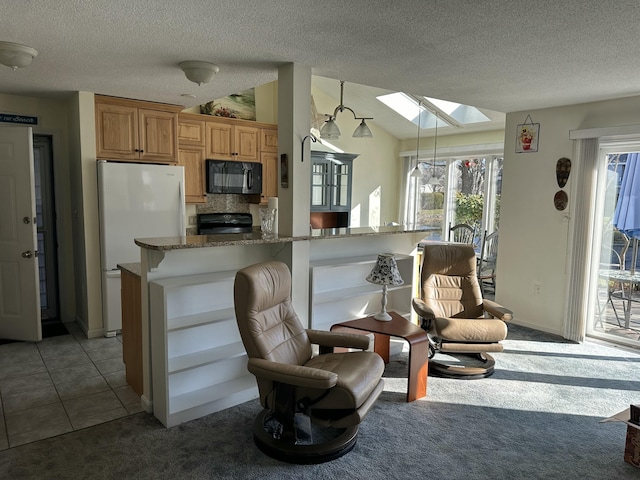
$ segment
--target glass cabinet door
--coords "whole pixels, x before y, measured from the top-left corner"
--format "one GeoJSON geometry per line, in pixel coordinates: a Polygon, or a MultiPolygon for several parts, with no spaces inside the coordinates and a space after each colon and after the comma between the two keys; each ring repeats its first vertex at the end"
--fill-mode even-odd
{"type": "Polygon", "coordinates": [[[350,164],[333,164],[333,180],[331,185],[332,191],[332,209],[339,207],[348,208],[350,199],[349,194],[350,164]]]}
{"type": "Polygon", "coordinates": [[[312,166],[311,198],[311,207],[315,209],[329,208],[329,190],[330,170],[329,172],[330,165],[326,162],[314,162],[312,166]]]}

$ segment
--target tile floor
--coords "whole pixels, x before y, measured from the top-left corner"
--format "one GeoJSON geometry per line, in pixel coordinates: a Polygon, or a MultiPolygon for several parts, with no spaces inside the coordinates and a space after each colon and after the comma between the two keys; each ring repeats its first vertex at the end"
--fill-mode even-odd
{"type": "Polygon", "coordinates": [[[139,397],[126,382],[124,364],[122,360],[122,344],[121,337],[87,339],[76,324],[65,324],[70,334],[46,338],[39,342],[14,342],[0,345],[0,451],[9,448],[84,428],[142,411],[139,397]]]}

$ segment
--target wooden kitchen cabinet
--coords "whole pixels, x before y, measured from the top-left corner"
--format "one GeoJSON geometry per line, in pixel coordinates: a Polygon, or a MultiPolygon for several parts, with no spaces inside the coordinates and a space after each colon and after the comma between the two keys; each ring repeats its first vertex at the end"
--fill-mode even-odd
{"type": "Polygon", "coordinates": [[[268,152],[261,153],[262,173],[262,183],[261,204],[265,204],[268,203],[268,198],[278,196],[278,153],[268,152]]]}
{"type": "Polygon", "coordinates": [[[278,132],[277,128],[260,128],[260,149],[261,153],[268,152],[278,152],[278,132]]]}
{"type": "Polygon", "coordinates": [[[121,272],[121,290],[123,361],[125,365],[127,382],[140,397],[143,393],[142,343],[141,278],[137,271],[140,264],[127,264],[119,265],[121,272]]]}
{"type": "Polygon", "coordinates": [[[179,147],[186,145],[192,145],[205,146],[206,137],[205,134],[205,121],[193,117],[196,115],[184,114],[178,114],[178,141],[179,147]]]}
{"type": "Polygon", "coordinates": [[[259,128],[243,124],[233,123],[233,119],[223,119],[219,120],[208,120],[206,123],[206,150],[207,158],[219,160],[228,160],[254,162],[260,162],[259,147],[259,128]]]}
{"type": "Polygon", "coordinates": [[[185,203],[189,204],[206,203],[206,155],[204,146],[184,144],[181,141],[178,152],[178,165],[184,166],[185,188],[185,203]]]}
{"type": "Polygon", "coordinates": [[[175,163],[177,159],[177,125],[179,106],[168,105],[96,95],[95,100],[97,152],[97,159],[116,160],[130,160],[169,163],[175,163]]]}

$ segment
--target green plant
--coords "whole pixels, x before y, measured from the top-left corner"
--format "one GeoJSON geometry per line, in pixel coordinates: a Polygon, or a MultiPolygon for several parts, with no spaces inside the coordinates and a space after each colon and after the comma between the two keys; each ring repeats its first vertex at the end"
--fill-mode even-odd
{"type": "Polygon", "coordinates": [[[477,230],[479,229],[481,223],[483,210],[483,196],[478,194],[471,194],[467,195],[456,191],[455,201],[456,211],[455,223],[465,223],[472,226],[477,230]]]}

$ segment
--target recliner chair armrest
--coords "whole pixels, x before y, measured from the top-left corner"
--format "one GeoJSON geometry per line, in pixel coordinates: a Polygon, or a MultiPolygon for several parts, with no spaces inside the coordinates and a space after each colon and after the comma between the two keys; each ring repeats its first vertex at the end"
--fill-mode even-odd
{"type": "Polygon", "coordinates": [[[512,320],[513,315],[512,311],[491,300],[483,299],[483,309],[494,317],[504,321],[508,321],[512,320]]]}
{"type": "Polygon", "coordinates": [[[415,312],[421,317],[427,319],[432,319],[436,317],[432,309],[425,304],[420,298],[414,297],[412,300],[412,305],[415,312]]]}
{"type": "Polygon", "coordinates": [[[275,362],[259,358],[250,358],[248,361],[248,371],[259,378],[264,378],[273,381],[305,388],[328,389],[336,385],[338,377],[336,373],[304,366],[287,364],[275,362]]]}
{"type": "Polygon", "coordinates": [[[307,333],[311,343],[316,344],[322,347],[336,347],[351,348],[365,350],[369,348],[371,340],[369,336],[352,333],[334,332],[319,330],[307,329],[307,333]]]}

